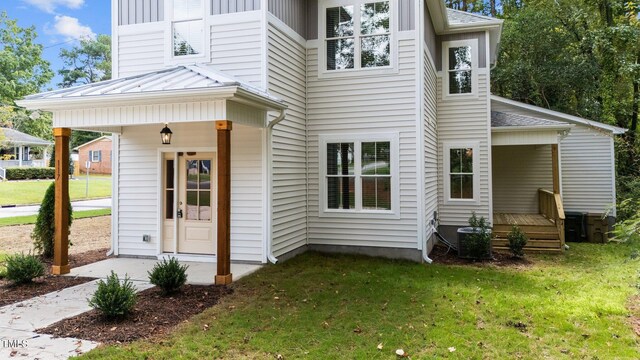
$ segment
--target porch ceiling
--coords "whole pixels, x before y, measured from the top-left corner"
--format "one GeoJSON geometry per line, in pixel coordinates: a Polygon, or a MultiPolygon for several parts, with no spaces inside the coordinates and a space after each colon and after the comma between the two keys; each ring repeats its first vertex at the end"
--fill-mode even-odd
{"type": "Polygon", "coordinates": [[[174,67],[149,73],[32,95],[16,102],[21,106],[34,110],[52,111],[54,115],[54,127],[82,128],[117,127],[132,125],[203,121],[228,120],[252,126],[266,126],[266,111],[283,111],[287,107],[281,100],[260,89],[221,73],[206,65],[187,65],[174,67]]]}
{"type": "Polygon", "coordinates": [[[562,122],[510,113],[493,111],[491,115],[492,145],[496,146],[501,145],[533,145],[558,144],[561,138],[567,135],[574,125],[562,122]]]}

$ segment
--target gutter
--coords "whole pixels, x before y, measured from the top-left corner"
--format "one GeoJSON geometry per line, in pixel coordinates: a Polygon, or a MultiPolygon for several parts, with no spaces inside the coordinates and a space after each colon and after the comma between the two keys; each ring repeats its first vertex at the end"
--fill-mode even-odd
{"type": "Polygon", "coordinates": [[[284,120],[286,113],[285,109],[281,109],[278,117],[269,123],[267,127],[268,135],[268,143],[267,147],[268,153],[267,157],[268,165],[267,163],[268,169],[267,173],[268,175],[268,189],[267,206],[270,215],[267,218],[268,223],[267,230],[268,228],[267,237],[267,249],[268,253],[267,258],[272,264],[276,264],[278,260],[274,255],[272,249],[272,228],[273,208],[272,204],[273,190],[273,169],[271,165],[272,162],[273,150],[272,134],[274,126],[284,120]]]}

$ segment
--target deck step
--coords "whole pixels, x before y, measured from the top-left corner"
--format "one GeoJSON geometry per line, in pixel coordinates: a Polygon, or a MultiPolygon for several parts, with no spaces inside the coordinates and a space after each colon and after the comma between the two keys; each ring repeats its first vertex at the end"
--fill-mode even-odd
{"type": "MultiPolygon", "coordinates": [[[[552,248],[559,249],[561,248],[561,244],[559,240],[529,240],[525,246],[525,250],[531,249],[548,248],[552,248]]],[[[492,239],[492,245],[494,248],[501,247],[508,248],[508,240],[504,239],[492,239]]]]}
{"type": "MultiPolygon", "coordinates": [[[[528,239],[533,240],[559,240],[559,235],[557,229],[555,231],[535,232],[525,232],[528,239]]],[[[494,231],[493,234],[496,238],[503,239],[507,239],[509,232],[501,231],[494,231]]]]}
{"type": "MultiPolygon", "coordinates": [[[[519,225],[519,227],[524,233],[531,232],[553,232],[553,231],[557,232],[557,228],[555,224],[550,223],[547,225],[519,225]]],[[[499,232],[503,231],[510,232],[512,229],[512,225],[502,224],[494,224],[493,229],[494,232],[499,232]]]]}

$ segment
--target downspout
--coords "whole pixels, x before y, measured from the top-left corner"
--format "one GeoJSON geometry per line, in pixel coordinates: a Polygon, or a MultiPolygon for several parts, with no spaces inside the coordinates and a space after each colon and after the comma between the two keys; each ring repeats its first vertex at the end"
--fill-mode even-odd
{"type": "Polygon", "coordinates": [[[267,245],[268,254],[266,259],[273,264],[277,264],[278,260],[274,255],[272,249],[272,221],[273,213],[272,209],[273,185],[272,187],[273,179],[273,174],[272,161],[273,149],[272,134],[274,126],[283,120],[284,120],[286,113],[285,109],[282,109],[279,116],[268,124],[267,129],[268,135],[267,133],[268,142],[267,147],[268,153],[267,157],[268,165],[267,163],[268,171],[267,170],[268,178],[268,187],[267,208],[269,212],[267,219],[268,220],[267,245]]]}

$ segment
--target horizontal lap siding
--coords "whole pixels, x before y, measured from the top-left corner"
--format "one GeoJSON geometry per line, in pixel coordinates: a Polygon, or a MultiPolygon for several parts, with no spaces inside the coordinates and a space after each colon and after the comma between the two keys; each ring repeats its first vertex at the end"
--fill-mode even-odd
{"type": "Polygon", "coordinates": [[[613,145],[611,137],[600,132],[577,124],[566,138],[562,140],[560,148],[561,156],[563,203],[566,211],[572,211],[589,212],[603,214],[615,203],[615,197],[613,186],[614,177],[611,154],[613,145]]]}
{"type": "Polygon", "coordinates": [[[164,68],[164,34],[162,31],[146,32],[141,27],[141,32],[136,34],[128,35],[119,35],[118,46],[118,73],[120,78],[146,73],[164,68]]]}
{"type": "Polygon", "coordinates": [[[443,99],[442,92],[442,78],[438,77],[438,142],[439,184],[438,189],[440,220],[441,225],[464,225],[468,223],[468,219],[473,211],[478,215],[490,219],[490,198],[489,178],[491,170],[489,166],[489,129],[487,109],[487,91],[488,87],[486,74],[478,74],[478,96],[474,98],[468,97],[461,99],[443,99]],[[480,177],[479,203],[467,204],[445,204],[444,197],[444,166],[443,147],[445,142],[468,142],[479,142],[480,173],[476,175],[480,177]]]}
{"type": "Polygon", "coordinates": [[[307,244],[307,194],[306,175],[307,171],[306,156],[306,49],[290,38],[273,24],[268,24],[268,89],[271,94],[285,101],[288,106],[285,119],[275,126],[273,133],[273,189],[272,250],[276,257],[307,244]]]}
{"type": "MultiPolygon", "coordinates": [[[[155,256],[159,239],[157,219],[158,179],[160,170],[157,165],[158,157],[158,149],[200,147],[216,147],[216,132],[213,123],[195,123],[170,125],[174,134],[170,147],[160,145],[156,126],[139,126],[125,127],[120,138],[119,159],[119,198],[118,207],[119,221],[118,238],[120,255],[155,256]],[[151,234],[151,242],[147,243],[142,241],[142,234],[151,234]]],[[[232,158],[231,251],[233,260],[262,261],[263,226],[262,201],[262,130],[247,127],[235,126],[232,132],[232,158]]]]}
{"type": "Polygon", "coordinates": [[[424,69],[423,80],[423,120],[424,134],[425,194],[425,219],[423,219],[425,226],[427,239],[432,235],[431,229],[428,225],[433,216],[433,212],[438,210],[437,190],[438,186],[437,129],[437,77],[435,68],[429,59],[427,54],[428,50],[425,46],[425,51],[423,55],[423,65],[424,69]]]}
{"type": "Polygon", "coordinates": [[[538,213],[538,188],[553,190],[552,166],[551,161],[551,145],[538,146],[528,145],[526,146],[494,146],[492,150],[493,184],[493,203],[495,212],[518,213],[538,213]]]}
{"type": "Polygon", "coordinates": [[[417,249],[417,163],[416,124],[418,115],[416,105],[416,49],[414,40],[400,40],[399,45],[399,74],[372,76],[318,79],[318,49],[308,49],[308,106],[309,216],[309,244],[371,246],[417,249]],[[318,135],[328,133],[339,134],[381,132],[399,132],[399,166],[400,178],[393,180],[400,183],[400,219],[374,219],[341,217],[319,217],[319,162],[318,135]]]}
{"type": "Polygon", "coordinates": [[[244,20],[239,16],[237,22],[216,25],[214,19],[211,28],[211,40],[210,44],[211,56],[211,64],[218,70],[224,73],[238,78],[255,86],[262,87],[262,49],[261,22],[258,20],[244,20]]]}

